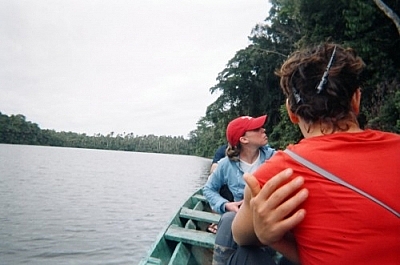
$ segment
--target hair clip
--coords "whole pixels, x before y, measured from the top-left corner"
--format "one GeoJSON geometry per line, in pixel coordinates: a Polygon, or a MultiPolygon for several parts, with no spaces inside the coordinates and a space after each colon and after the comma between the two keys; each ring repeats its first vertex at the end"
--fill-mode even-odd
{"type": "Polygon", "coordinates": [[[328,64],[324,73],[323,74],[322,78],[317,88],[317,94],[318,94],[322,91],[324,87],[327,82],[327,79],[329,75],[329,71],[331,67],[335,56],[336,50],[336,46],[335,46],[328,64]]]}
{"type": "Polygon", "coordinates": [[[292,90],[293,94],[297,105],[298,104],[302,101],[302,100],[299,93],[295,87],[293,85],[292,90]]]}
{"type": "Polygon", "coordinates": [[[294,84],[293,79],[294,75],[296,74],[298,70],[297,70],[293,72],[290,78],[290,84],[293,95],[295,99],[296,104],[299,104],[302,100],[299,92],[294,84]]]}

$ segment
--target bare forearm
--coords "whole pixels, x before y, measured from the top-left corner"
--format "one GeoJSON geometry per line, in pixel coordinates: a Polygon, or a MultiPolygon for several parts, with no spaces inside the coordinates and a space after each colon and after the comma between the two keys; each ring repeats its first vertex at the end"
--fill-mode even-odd
{"type": "Polygon", "coordinates": [[[251,191],[247,185],[244,190],[244,197],[243,202],[239,210],[236,215],[234,220],[232,224],[232,232],[234,239],[237,244],[242,246],[245,245],[259,245],[260,243],[256,235],[254,230],[252,209],[250,207],[251,191]]]}
{"type": "MultiPolygon", "coordinates": [[[[248,217],[252,215],[247,214],[248,209],[243,205],[235,217],[232,226],[232,231],[234,239],[237,244],[241,246],[248,245],[258,246],[263,245],[255,234],[253,224],[253,219],[248,217]]],[[[288,233],[279,241],[269,245],[272,248],[279,252],[294,263],[299,264],[299,260],[298,256],[296,243],[294,237],[288,233]]]]}
{"type": "MultiPolygon", "coordinates": [[[[251,174],[245,174],[244,178],[247,184],[245,191],[245,206],[248,207],[245,212],[246,216],[242,217],[243,221],[252,222],[251,226],[252,231],[248,237],[244,235],[238,235],[241,239],[244,238],[254,243],[254,236],[262,245],[267,245],[278,251],[289,259],[297,263],[299,262],[296,244],[296,242],[290,231],[295,227],[303,220],[306,213],[304,209],[296,210],[299,206],[308,197],[308,190],[301,188],[304,182],[303,178],[297,177],[288,182],[293,171],[290,169],[281,172],[269,180],[260,191],[258,182],[251,174]],[[251,191],[251,196],[248,195],[251,191]]],[[[241,243],[248,243],[247,240],[241,243]]]]}
{"type": "Polygon", "coordinates": [[[240,209],[236,215],[234,220],[232,224],[232,232],[234,239],[237,244],[242,246],[245,245],[259,245],[260,243],[254,231],[253,226],[253,221],[251,217],[251,214],[248,213],[248,210],[244,202],[240,209]]]}

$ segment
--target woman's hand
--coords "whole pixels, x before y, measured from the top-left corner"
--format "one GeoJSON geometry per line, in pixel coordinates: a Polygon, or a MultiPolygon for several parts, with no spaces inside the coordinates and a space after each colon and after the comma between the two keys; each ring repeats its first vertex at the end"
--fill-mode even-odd
{"type": "Polygon", "coordinates": [[[295,211],[301,203],[305,201],[308,196],[308,190],[304,188],[300,189],[304,182],[303,177],[297,177],[292,180],[287,182],[293,173],[293,169],[287,169],[272,177],[261,189],[257,180],[253,175],[245,173],[244,178],[251,191],[250,207],[253,217],[254,232],[261,243],[273,247],[281,248],[282,246],[286,249],[284,236],[292,229],[304,219],[306,213],[304,209],[300,209],[295,211]],[[295,195],[287,197],[297,191],[295,195]]]}
{"type": "Polygon", "coordinates": [[[226,212],[230,211],[237,212],[239,211],[239,207],[242,205],[243,201],[242,199],[241,201],[235,202],[229,202],[225,203],[225,208],[226,212]]]}

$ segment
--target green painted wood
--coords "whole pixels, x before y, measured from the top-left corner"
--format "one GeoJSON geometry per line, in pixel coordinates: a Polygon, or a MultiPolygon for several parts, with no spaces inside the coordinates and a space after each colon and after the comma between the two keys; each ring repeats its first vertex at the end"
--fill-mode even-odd
{"type": "Polygon", "coordinates": [[[149,257],[146,264],[149,265],[161,265],[161,260],[157,258],[151,257],[149,257]]]}
{"type": "Polygon", "coordinates": [[[220,219],[221,216],[219,214],[207,212],[200,211],[191,209],[184,207],[182,207],[180,213],[180,217],[191,219],[198,221],[213,223],[218,223],[220,219]]]}
{"type": "Polygon", "coordinates": [[[142,259],[139,265],[193,264],[197,265],[202,264],[211,264],[213,252],[213,248],[215,241],[215,234],[205,232],[210,223],[217,223],[220,218],[219,214],[212,213],[209,205],[200,188],[185,202],[175,216],[172,217],[169,224],[162,230],[155,241],[150,248],[146,257],[142,259]],[[187,254],[187,250],[189,253],[189,259],[187,262],[187,254]]]}
{"type": "Polygon", "coordinates": [[[192,220],[188,220],[188,221],[185,226],[186,229],[191,229],[196,230],[197,227],[194,221],[192,220]]]}
{"type": "Polygon", "coordinates": [[[172,256],[168,265],[181,265],[188,264],[191,254],[188,248],[181,242],[176,246],[176,247],[174,252],[172,256]]]}
{"type": "Polygon", "coordinates": [[[154,259],[154,260],[158,259],[162,262],[159,263],[155,263],[155,264],[166,265],[174,250],[173,245],[165,239],[163,235],[162,236],[157,242],[156,240],[156,242],[151,253],[149,257],[154,259]]]}
{"type": "Polygon", "coordinates": [[[171,225],[167,230],[164,236],[165,236],[166,239],[190,244],[207,248],[213,248],[215,243],[215,239],[216,235],[212,233],[197,230],[187,229],[180,227],[175,226],[171,225]]]}
{"type": "Polygon", "coordinates": [[[206,197],[200,194],[196,194],[192,196],[192,198],[205,202],[207,202],[207,199],[205,198],[206,197]]]}
{"type": "Polygon", "coordinates": [[[199,201],[199,203],[198,201],[192,209],[194,210],[203,211],[204,207],[204,205],[202,201],[199,201]]]}

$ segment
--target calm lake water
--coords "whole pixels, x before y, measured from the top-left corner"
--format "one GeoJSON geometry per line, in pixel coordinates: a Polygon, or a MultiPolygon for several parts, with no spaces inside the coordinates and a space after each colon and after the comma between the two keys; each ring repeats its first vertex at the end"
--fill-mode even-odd
{"type": "Polygon", "coordinates": [[[207,178],[211,160],[192,156],[171,155],[82,149],[0,144],[0,264],[137,264],[147,251],[158,235],[182,204],[190,195],[204,184],[207,178]]]}

